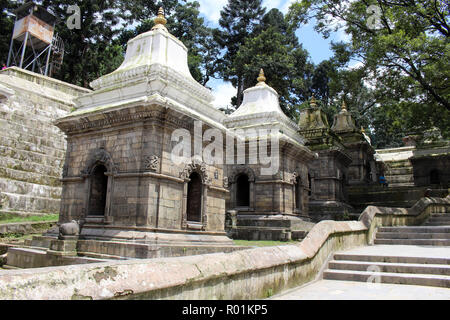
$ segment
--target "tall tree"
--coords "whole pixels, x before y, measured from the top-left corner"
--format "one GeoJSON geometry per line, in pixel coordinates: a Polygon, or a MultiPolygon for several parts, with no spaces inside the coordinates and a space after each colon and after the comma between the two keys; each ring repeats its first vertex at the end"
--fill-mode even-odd
{"type": "Polygon", "coordinates": [[[434,126],[440,128],[445,137],[450,135],[449,129],[450,107],[449,103],[450,91],[448,80],[450,73],[449,10],[444,1],[427,0],[423,1],[385,0],[374,0],[366,1],[302,0],[293,4],[290,9],[289,16],[292,22],[299,24],[313,17],[317,20],[316,29],[325,36],[342,27],[351,37],[351,42],[346,45],[341,43],[341,53],[363,62],[364,81],[372,83],[374,100],[367,113],[373,126],[380,123],[381,110],[384,110],[382,130],[401,131],[405,134],[415,130],[422,131],[434,126]],[[387,120],[386,115],[393,117],[387,120]]]}
{"type": "Polygon", "coordinates": [[[221,66],[218,73],[227,81],[230,81],[237,90],[237,97],[235,103],[238,107],[242,102],[243,92],[245,87],[244,80],[244,76],[241,70],[234,69],[234,65],[236,57],[241,46],[245,44],[246,40],[254,33],[256,27],[260,22],[265,12],[265,8],[262,7],[262,0],[229,0],[227,4],[220,13],[221,17],[219,21],[220,29],[215,29],[214,36],[221,50],[223,50],[223,56],[217,61],[221,66]]]}
{"type": "Polygon", "coordinates": [[[120,21],[119,0],[95,0],[87,1],[65,0],[43,0],[42,5],[52,11],[59,18],[60,22],[56,27],[56,31],[64,41],[65,45],[65,51],[64,62],[61,70],[57,77],[62,80],[68,82],[81,86],[88,87],[90,82],[104,74],[111,72],[119,66],[122,60],[122,47],[112,44],[114,39],[117,35],[121,26],[120,21]],[[80,29],[75,28],[69,29],[66,23],[71,14],[68,10],[70,5],[75,5],[79,6],[81,15],[80,20],[80,29]]]}
{"type": "Polygon", "coordinates": [[[17,2],[9,0],[0,0],[0,61],[0,67],[7,63],[11,37],[12,37],[13,28],[15,19],[13,15],[13,10],[17,8],[19,4],[17,2]]]}
{"type": "Polygon", "coordinates": [[[236,74],[242,75],[243,89],[250,87],[255,85],[257,76],[260,68],[264,69],[268,84],[276,90],[280,96],[280,103],[283,110],[287,115],[292,117],[296,110],[295,105],[308,98],[309,80],[309,75],[312,70],[312,65],[308,60],[309,56],[306,50],[303,49],[293,31],[286,22],[282,13],[277,9],[272,9],[263,17],[260,24],[255,29],[254,35],[247,38],[244,44],[239,49],[234,60],[232,71],[236,74]]]}

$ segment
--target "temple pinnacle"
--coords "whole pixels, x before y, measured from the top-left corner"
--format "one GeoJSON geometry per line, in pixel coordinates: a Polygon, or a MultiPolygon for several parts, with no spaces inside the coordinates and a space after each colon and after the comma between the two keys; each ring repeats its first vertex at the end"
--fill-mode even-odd
{"type": "Polygon", "coordinates": [[[264,73],[264,70],[261,68],[259,75],[258,79],[257,77],[258,84],[265,83],[266,79],[267,80],[264,73]]]}
{"type": "Polygon", "coordinates": [[[166,26],[167,21],[164,16],[164,10],[161,6],[158,11],[158,15],[154,20],[155,25],[152,29],[152,30],[156,29],[160,29],[161,28],[166,29],[165,24],[166,26]]]}

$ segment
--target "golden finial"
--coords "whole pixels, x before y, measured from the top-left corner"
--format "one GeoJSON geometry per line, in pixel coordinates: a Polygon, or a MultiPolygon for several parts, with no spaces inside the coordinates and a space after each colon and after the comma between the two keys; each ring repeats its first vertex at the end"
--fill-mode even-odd
{"type": "Polygon", "coordinates": [[[311,99],[310,101],[310,105],[312,108],[316,108],[317,106],[317,102],[314,94],[313,94],[311,99]]]}
{"type": "Polygon", "coordinates": [[[345,102],[345,100],[343,100],[342,106],[341,110],[342,108],[342,111],[348,111],[347,106],[345,102]]]}
{"type": "Polygon", "coordinates": [[[259,75],[258,79],[257,77],[258,84],[262,83],[266,83],[264,82],[267,80],[264,73],[264,70],[261,68],[259,75]]]}
{"type": "Polygon", "coordinates": [[[164,16],[164,10],[161,6],[158,11],[158,15],[154,20],[155,25],[152,29],[152,30],[161,28],[165,28],[167,21],[164,16]]]}

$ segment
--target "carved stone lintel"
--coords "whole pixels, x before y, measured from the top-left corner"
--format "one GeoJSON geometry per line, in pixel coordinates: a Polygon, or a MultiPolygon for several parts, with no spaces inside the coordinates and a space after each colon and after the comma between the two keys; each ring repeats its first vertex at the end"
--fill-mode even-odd
{"type": "Polygon", "coordinates": [[[192,162],[186,165],[182,172],[180,172],[180,178],[187,180],[193,172],[195,172],[199,173],[202,179],[203,184],[207,185],[211,184],[212,180],[208,175],[206,163],[203,162],[195,159],[192,162]]]}

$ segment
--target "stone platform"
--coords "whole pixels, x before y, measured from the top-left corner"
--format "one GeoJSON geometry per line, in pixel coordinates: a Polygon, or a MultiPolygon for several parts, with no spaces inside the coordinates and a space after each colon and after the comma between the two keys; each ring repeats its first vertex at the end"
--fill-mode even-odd
{"type": "Polygon", "coordinates": [[[302,240],[314,226],[314,223],[306,221],[298,217],[287,215],[257,215],[241,214],[237,216],[236,226],[232,232],[232,237],[236,239],[249,240],[270,240],[279,241],[302,240]]]}
{"type": "Polygon", "coordinates": [[[198,234],[182,234],[174,235],[159,233],[147,233],[127,231],[116,231],[115,239],[111,238],[111,234],[107,237],[107,233],[103,232],[103,241],[99,233],[97,237],[86,238],[61,240],[57,236],[50,233],[42,236],[36,236],[25,242],[25,246],[9,248],[7,259],[6,268],[36,268],[53,266],[102,262],[114,260],[145,259],[199,255],[220,252],[230,252],[249,248],[244,246],[235,246],[230,238],[224,236],[212,235],[198,234]],[[174,242],[175,238],[179,241],[174,242]]]}

